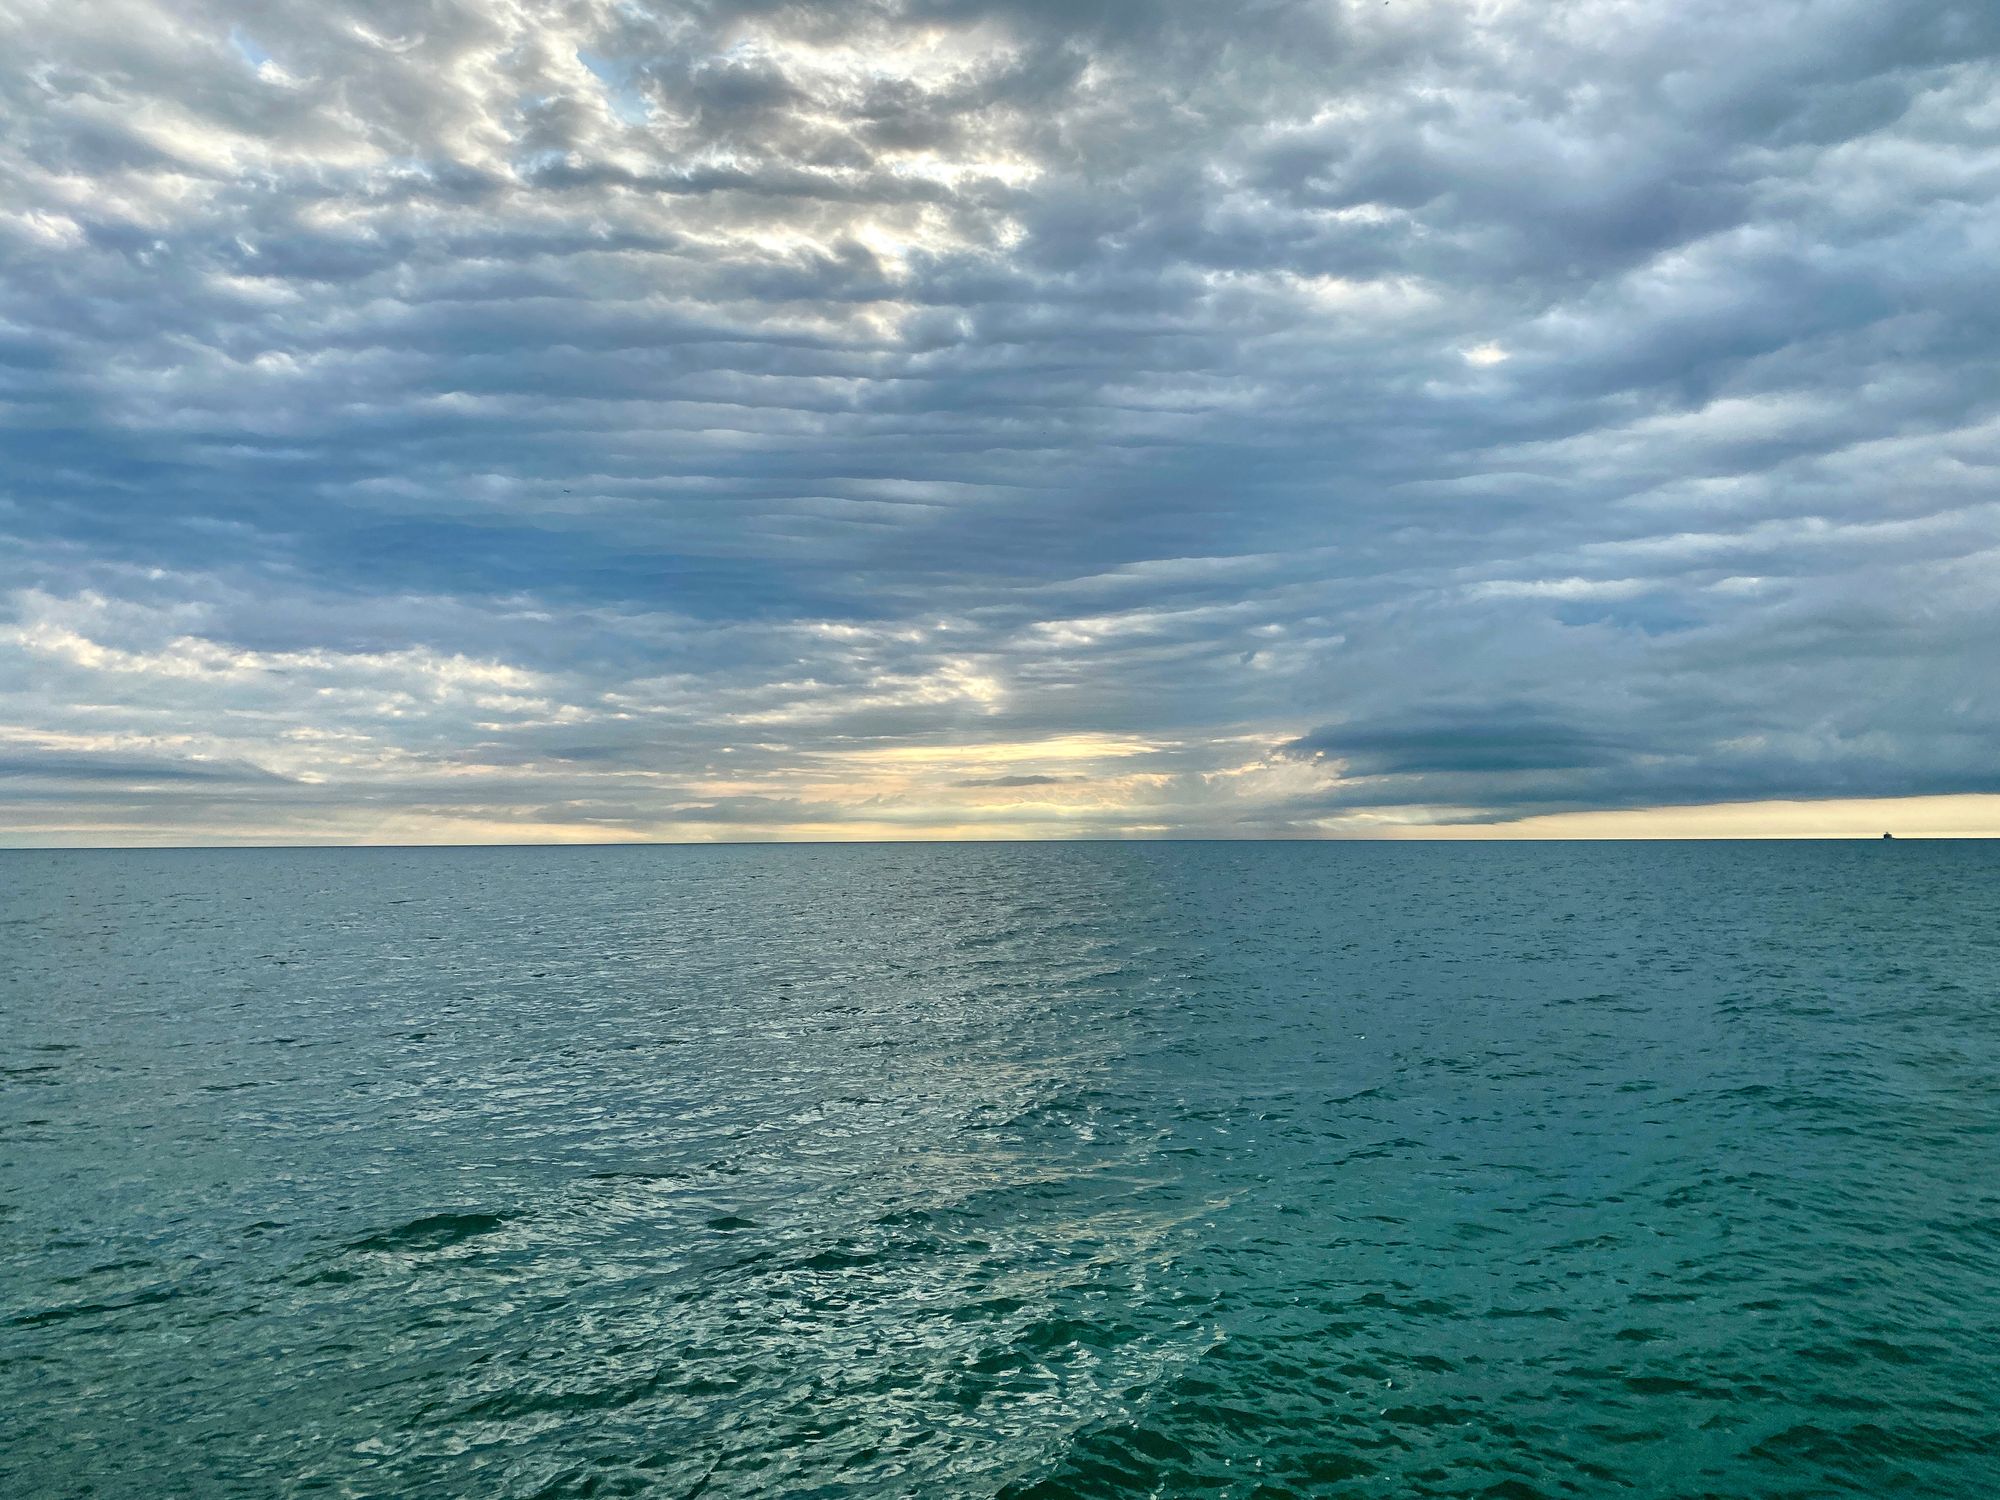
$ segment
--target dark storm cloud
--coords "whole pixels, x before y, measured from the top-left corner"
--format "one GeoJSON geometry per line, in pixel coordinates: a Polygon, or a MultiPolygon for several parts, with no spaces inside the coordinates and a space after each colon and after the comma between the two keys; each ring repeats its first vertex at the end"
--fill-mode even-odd
{"type": "MultiPolygon", "coordinates": [[[[0,531],[8,536],[0,749],[55,745],[96,765],[247,765],[281,778],[224,813],[189,796],[183,831],[430,836],[447,824],[566,836],[948,827],[1043,832],[1339,830],[1353,817],[1494,819],[1552,809],[1990,790],[1997,707],[1984,659],[2000,632],[1998,212],[2000,11],[1965,0],[1697,3],[949,4],[279,3],[264,7],[22,5],[0,22],[0,531]]],[[[140,810],[100,800],[23,821],[28,831],[162,827],[157,787],[140,810]]]]}

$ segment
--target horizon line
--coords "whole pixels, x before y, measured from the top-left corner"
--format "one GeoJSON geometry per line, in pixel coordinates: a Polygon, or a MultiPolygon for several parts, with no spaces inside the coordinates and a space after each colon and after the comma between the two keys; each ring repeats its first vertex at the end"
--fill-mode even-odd
{"type": "Polygon", "coordinates": [[[1897,833],[1886,831],[1880,834],[1672,834],[1608,836],[1527,834],[1486,836],[1330,835],[1182,835],[1151,837],[999,838],[925,838],[642,840],[575,841],[383,842],[353,841],[90,844],[86,843],[17,844],[0,842],[0,853],[295,851],[389,850],[613,850],[795,847],[1032,846],[1187,844],[1364,844],[1371,845],[1584,844],[1731,844],[1937,842],[1957,843],[2000,842],[2000,833],[1897,833]]]}

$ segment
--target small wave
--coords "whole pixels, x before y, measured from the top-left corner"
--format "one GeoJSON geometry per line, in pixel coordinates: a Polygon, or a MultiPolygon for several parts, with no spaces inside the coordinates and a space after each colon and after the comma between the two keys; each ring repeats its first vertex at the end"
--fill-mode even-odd
{"type": "Polygon", "coordinates": [[[105,1313],[116,1313],[170,1301],[181,1294],[173,1290],[161,1289],[140,1293],[124,1300],[65,1304],[21,1315],[9,1320],[14,1327],[37,1327],[105,1313]]]}
{"type": "Polygon", "coordinates": [[[499,1229],[507,1222],[506,1216],[492,1213],[448,1213],[425,1216],[347,1244],[348,1250],[384,1252],[436,1251],[499,1229]]]}

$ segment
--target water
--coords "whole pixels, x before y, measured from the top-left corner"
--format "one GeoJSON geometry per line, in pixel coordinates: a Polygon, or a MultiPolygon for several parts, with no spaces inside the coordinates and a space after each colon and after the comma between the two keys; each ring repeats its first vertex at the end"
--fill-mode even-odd
{"type": "Polygon", "coordinates": [[[1170,845],[0,853],[0,1495],[41,1496],[1279,1496],[1979,1496],[2000,1484],[2000,846],[1904,843],[1744,845],[1170,845]]]}

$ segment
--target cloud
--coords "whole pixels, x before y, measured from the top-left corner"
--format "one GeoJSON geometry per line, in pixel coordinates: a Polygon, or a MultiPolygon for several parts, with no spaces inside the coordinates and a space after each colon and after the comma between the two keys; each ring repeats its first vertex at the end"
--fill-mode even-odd
{"type": "Polygon", "coordinates": [[[124,755],[45,751],[0,753],[0,780],[53,783],[58,789],[72,783],[115,783],[130,789],[164,786],[179,788],[185,784],[232,785],[266,783],[283,779],[249,764],[124,755]]]}
{"type": "Polygon", "coordinates": [[[1082,778],[1035,774],[963,778],[954,784],[964,787],[1014,788],[1025,787],[1057,786],[1075,782],[1082,778]]]}
{"type": "Polygon", "coordinates": [[[1727,800],[1976,794],[1990,788],[1997,709],[1984,661],[2000,623],[2000,382],[1991,267],[2000,255],[2000,12],[1971,0],[1781,0],[1773,5],[1278,3],[1253,7],[892,0],[850,7],[280,0],[259,10],[138,0],[118,8],[20,4],[0,25],[0,457],[0,744],[69,744],[107,770],[7,776],[0,838],[691,837],[881,834],[1320,834],[1727,800]]]}
{"type": "Polygon", "coordinates": [[[1571,724],[1523,705],[1486,703],[1443,707],[1392,722],[1326,726],[1284,747],[1293,753],[1332,757],[1352,775],[1369,776],[1576,770],[1596,768],[1628,757],[1644,746],[1611,730],[1571,724]]]}

